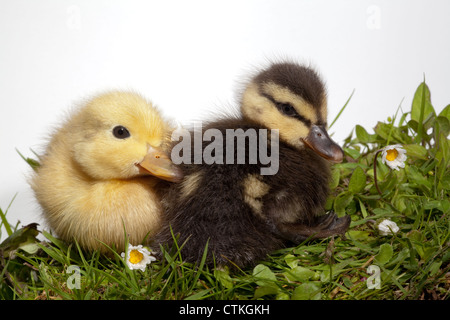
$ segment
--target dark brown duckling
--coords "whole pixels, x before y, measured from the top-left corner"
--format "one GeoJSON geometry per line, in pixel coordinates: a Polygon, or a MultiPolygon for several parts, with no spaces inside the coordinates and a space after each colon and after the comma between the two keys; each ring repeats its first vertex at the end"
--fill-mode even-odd
{"type": "Polygon", "coordinates": [[[202,258],[205,247],[208,243],[207,263],[220,266],[227,265],[242,267],[253,265],[275,250],[290,245],[296,245],[308,239],[324,238],[345,233],[349,226],[350,216],[338,218],[334,213],[324,214],[324,206],[329,192],[330,162],[341,162],[344,155],[342,149],[327,135],[327,102],[324,84],[314,70],[295,63],[285,62],[273,64],[258,74],[248,83],[241,100],[241,115],[211,122],[202,128],[201,135],[203,139],[200,149],[194,138],[200,134],[192,131],[182,139],[190,142],[190,148],[180,148],[181,142],[173,146],[172,161],[177,162],[174,157],[179,156],[185,162],[179,165],[185,177],[180,184],[172,184],[163,201],[165,209],[163,227],[154,238],[154,248],[158,250],[160,245],[173,247],[173,234],[177,237],[178,246],[182,246],[181,255],[184,261],[197,262],[202,258]],[[245,147],[244,154],[238,146],[245,147]]]}

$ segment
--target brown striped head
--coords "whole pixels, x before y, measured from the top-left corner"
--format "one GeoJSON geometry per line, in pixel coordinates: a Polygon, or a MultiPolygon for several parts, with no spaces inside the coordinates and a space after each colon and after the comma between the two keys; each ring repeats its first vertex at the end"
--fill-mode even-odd
{"type": "Polygon", "coordinates": [[[258,74],[251,80],[243,94],[241,108],[244,117],[269,129],[279,129],[280,140],[296,148],[301,149],[306,145],[323,157],[334,162],[341,162],[343,158],[343,151],[336,143],[331,140],[326,131],[327,123],[327,100],[325,87],[319,76],[313,69],[295,63],[286,62],[273,64],[258,74]]]}

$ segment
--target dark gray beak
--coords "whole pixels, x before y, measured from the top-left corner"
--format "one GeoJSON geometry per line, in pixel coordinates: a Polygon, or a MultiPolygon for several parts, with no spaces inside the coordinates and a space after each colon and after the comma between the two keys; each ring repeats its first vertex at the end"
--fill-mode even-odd
{"type": "Polygon", "coordinates": [[[333,141],[329,136],[324,126],[312,125],[311,129],[309,134],[303,141],[306,145],[318,154],[324,158],[334,163],[338,163],[342,162],[344,155],[342,148],[333,141]]]}

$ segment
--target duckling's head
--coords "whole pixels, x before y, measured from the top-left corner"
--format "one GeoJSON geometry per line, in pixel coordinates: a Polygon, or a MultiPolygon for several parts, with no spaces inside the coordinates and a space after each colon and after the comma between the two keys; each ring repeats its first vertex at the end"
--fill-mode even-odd
{"type": "Polygon", "coordinates": [[[325,87],[319,76],[313,69],[291,62],[273,64],[258,74],[250,81],[243,94],[241,104],[241,111],[246,119],[257,123],[269,129],[279,129],[280,140],[298,149],[302,149],[307,146],[323,157],[333,162],[341,162],[344,155],[342,150],[329,136],[326,131],[327,123],[327,100],[325,87]]]}
{"type": "Polygon", "coordinates": [[[69,124],[66,128],[66,136],[70,136],[66,143],[71,144],[72,158],[90,178],[101,180],[116,179],[127,179],[150,174],[169,181],[179,181],[182,176],[180,171],[173,165],[165,151],[170,131],[170,125],[162,117],[159,111],[149,102],[139,95],[132,92],[114,91],[99,95],[90,100],[70,119],[69,124]]]}

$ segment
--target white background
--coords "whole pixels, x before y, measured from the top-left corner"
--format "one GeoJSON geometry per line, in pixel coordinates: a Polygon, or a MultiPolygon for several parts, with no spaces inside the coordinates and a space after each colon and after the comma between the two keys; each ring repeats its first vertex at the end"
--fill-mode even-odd
{"type": "Polygon", "coordinates": [[[329,122],[333,119],[355,88],[355,94],[339,121],[331,130],[336,141],[340,143],[357,123],[369,128],[393,115],[399,106],[408,112],[416,88],[425,76],[431,90],[433,106],[439,111],[450,102],[450,0],[331,1],[269,0],[184,1],[14,0],[0,0],[0,207],[5,210],[16,193],[17,197],[8,211],[8,218],[13,225],[20,219],[20,225],[36,222],[42,223],[38,206],[26,181],[32,169],[17,155],[16,148],[28,157],[32,155],[30,148],[42,153],[44,143],[67,110],[81,99],[104,89],[133,89],[143,94],[161,108],[166,115],[185,123],[235,104],[235,93],[245,75],[271,58],[287,56],[313,65],[326,79],[329,97],[329,122]]]}

